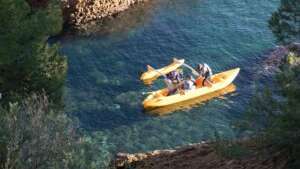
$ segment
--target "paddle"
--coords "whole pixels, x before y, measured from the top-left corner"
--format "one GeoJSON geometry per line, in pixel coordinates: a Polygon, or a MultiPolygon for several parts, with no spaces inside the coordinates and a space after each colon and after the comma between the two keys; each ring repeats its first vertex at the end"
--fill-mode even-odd
{"type": "Polygon", "coordinates": [[[142,95],[148,95],[153,93],[155,92],[142,92],[142,95]]]}
{"type": "Polygon", "coordinates": [[[190,66],[184,63],[183,66],[184,66],[191,70],[194,75],[198,77],[199,76],[201,75],[194,69],[190,66]]]}

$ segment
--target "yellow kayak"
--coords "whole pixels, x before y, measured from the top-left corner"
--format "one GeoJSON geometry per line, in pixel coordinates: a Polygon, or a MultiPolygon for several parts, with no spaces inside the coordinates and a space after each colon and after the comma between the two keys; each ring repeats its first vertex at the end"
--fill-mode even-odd
{"type": "Polygon", "coordinates": [[[159,69],[155,69],[153,68],[149,65],[147,65],[147,69],[149,69],[141,75],[140,79],[145,82],[146,81],[150,81],[157,78],[163,74],[166,74],[174,70],[175,70],[184,64],[184,59],[180,59],[180,60],[174,58],[172,63],[164,67],[159,69]]]}
{"type": "Polygon", "coordinates": [[[174,104],[166,106],[160,107],[155,108],[145,112],[148,114],[158,116],[162,116],[167,115],[174,112],[174,111],[181,110],[188,110],[194,107],[198,106],[203,105],[205,101],[210,100],[214,98],[226,99],[227,98],[222,96],[235,92],[236,88],[236,87],[232,82],[231,84],[224,88],[220,90],[204,95],[188,100],[184,101],[174,104]]]}
{"type": "Polygon", "coordinates": [[[236,68],[230,70],[213,75],[211,79],[212,79],[213,83],[212,86],[208,87],[208,86],[198,88],[191,90],[184,91],[184,93],[178,93],[168,96],[167,97],[168,89],[162,89],[151,93],[143,102],[143,104],[145,109],[149,109],[161,107],[170,105],[185,101],[205,95],[222,89],[226,87],[232,83],[238,74],[240,70],[240,68],[236,68]]]}

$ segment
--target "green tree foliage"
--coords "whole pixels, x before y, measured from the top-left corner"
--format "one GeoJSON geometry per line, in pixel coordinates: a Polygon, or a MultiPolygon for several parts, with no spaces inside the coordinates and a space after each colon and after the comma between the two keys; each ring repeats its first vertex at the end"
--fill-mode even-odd
{"type": "Polygon", "coordinates": [[[65,169],[89,169],[100,168],[96,160],[99,149],[93,145],[92,139],[79,133],[77,128],[72,120],[63,112],[59,113],[60,109],[53,109],[53,105],[61,104],[62,94],[62,89],[65,78],[67,66],[66,59],[58,54],[58,44],[48,45],[47,41],[49,37],[55,35],[61,31],[62,27],[62,15],[59,4],[53,0],[27,0],[34,6],[29,6],[26,0],[0,0],[0,92],[2,95],[0,102],[0,169],[65,169]]]}
{"type": "Polygon", "coordinates": [[[46,8],[40,9],[31,8],[25,0],[0,0],[0,73],[0,93],[2,93],[2,103],[6,103],[22,99],[34,92],[38,93],[44,91],[48,94],[50,99],[60,104],[63,85],[67,68],[66,59],[58,54],[58,45],[47,45],[48,37],[56,34],[62,30],[62,13],[58,3],[50,1],[46,8]]]}
{"type": "Polygon", "coordinates": [[[281,3],[279,9],[275,12],[273,13],[271,18],[269,21],[269,25],[272,31],[277,38],[279,42],[287,43],[296,40],[300,40],[300,1],[298,0],[281,0],[281,3]]]}
{"type": "Polygon", "coordinates": [[[299,62],[300,56],[296,51],[291,51],[286,57],[285,63],[281,67],[281,72],[277,76],[276,91],[267,90],[260,94],[256,94],[256,96],[253,100],[250,106],[250,116],[248,123],[251,127],[250,128],[254,129],[262,135],[265,144],[271,145],[278,151],[282,151],[288,154],[289,162],[289,168],[300,168],[300,163],[298,159],[300,156],[300,66],[299,62]]]}
{"type": "Polygon", "coordinates": [[[1,124],[2,133],[1,134],[2,146],[1,157],[5,157],[1,160],[2,168],[57,168],[64,168],[64,166],[68,165],[70,150],[74,141],[74,131],[68,118],[64,114],[57,115],[53,111],[48,109],[48,102],[45,96],[38,98],[35,94],[34,96],[25,101],[22,105],[14,104],[10,104],[9,112],[1,112],[7,114],[4,118],[1,124]]]}
{"type": "Polygon", "coordinates": [[[49,169],[47,168],[59,169],[70,168],[83,169],[87,168],[92,169],[97,167],[97,163],[93,162],[97,160],[91,159],[91,154],[95,157],[95,152],[97,149],[92,149],[89,140],[85,137],[80,137],[76,134],[77,128],[74,126],[72,121],[63,113],[57,113],[50,108],[48,100],[45,95],[33,95],[20,104],[15,103],[10,105],[9,110],[1,109],[0,138],[0,169],[32,169],[36,168],[41,169],[49,169]]]}

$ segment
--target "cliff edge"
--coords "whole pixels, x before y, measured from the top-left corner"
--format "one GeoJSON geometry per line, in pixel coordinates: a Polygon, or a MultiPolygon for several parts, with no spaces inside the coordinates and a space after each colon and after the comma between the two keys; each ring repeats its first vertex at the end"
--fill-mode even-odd
{"type": "Polygon", "coordinates": [[[251,150],[251,153],[246,153],[249,154],[240,158],[226,157],[220,154],[213,143],[199,143],[197,144],[193,144],[176,149],[170,150],[158,150],[150,152],[144,153],[129,154],[123,153],[118,153],[115,160],[112,163],[111,168],[118,169],[128,169],[132,168],[139,169],[281,169],[285,168],[286,163],[286,159],[280,152],[274,153],[263,153],[252,145],[247,143],[245,146],[251,150]]]}

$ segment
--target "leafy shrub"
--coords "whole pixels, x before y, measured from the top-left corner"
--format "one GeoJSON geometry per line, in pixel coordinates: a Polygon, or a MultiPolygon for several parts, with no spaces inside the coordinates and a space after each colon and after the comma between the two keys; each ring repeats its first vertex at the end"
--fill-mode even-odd
{"type": "Polygon", "coordinates": [[[222,157],[238,159],[240,159],[249,155],[250,154],[250,150],[248,148],[241,144],[235,141],[231,140],[229,140],[221,139],[220,134],[219,136],[218,132],[215,132],[214,148],[218,155],[222,157]]]}
{"type": "Polygon", "coordinates": [[[63,113],[58,113],[51,109],[47,97],[44,95],[38,95],[34,94],[20,104],[16,103],[10,104],[9,110],[1,109],[0,138],[0,168],[26,169],[39,168],[39,169],[54,168],[60,169],[67,168],[78,168],[76,169],[87,168],[92,169],[98,167],[97,160],[91,157],[96,157],[98,148],[92,146],[92,144],[87,137],[82,137],[76,133],[78,133],[76,125],[63,113]]]}

